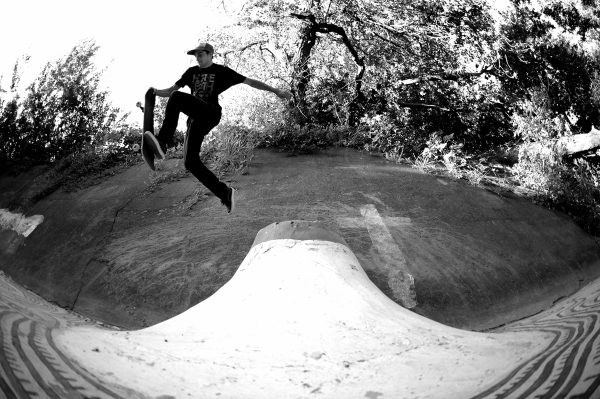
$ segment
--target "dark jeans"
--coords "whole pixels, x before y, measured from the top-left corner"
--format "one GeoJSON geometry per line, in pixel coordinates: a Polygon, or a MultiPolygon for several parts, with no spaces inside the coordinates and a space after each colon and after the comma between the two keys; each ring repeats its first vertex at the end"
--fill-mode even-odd
{"type": "Polygon", "coordinates": [[[201,183],[222,200],[226,199],[228,191],[227,185],[219,180],[201,161],[199,156],[202,143],[205,136],[219,123],[221,116],[221,111],[220,107],[208,103],[190,94],[177,91],[170,96],[167,104],[163,124],[157,136],[160,141],[171,144],[181,112],[188,116],[188,127],[185,138],[184,147],[184,165],[201,183]]]}

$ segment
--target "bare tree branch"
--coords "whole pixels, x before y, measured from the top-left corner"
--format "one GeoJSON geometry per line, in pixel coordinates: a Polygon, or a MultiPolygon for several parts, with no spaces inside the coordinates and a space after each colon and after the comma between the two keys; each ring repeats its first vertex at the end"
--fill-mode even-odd
{"type": "MultiPolygon", "coordinates": [[[[410,43],[411,39],[410,35],[407,32],[403,31],[399,31],[379,22],[374,20],[373,18],[368,18],[367,21],[368,22],[381,28],[387,32],[393,34],[391,35],[397,36],[403,39],[405,42],[410,43]]],[[[356,19],[363,23],[365,23],[356,16],[355,17],[356,19]]]]}
{"type": "Polygon", "coordinates": [[[470,112],[470,109],[461,109],[463,110],[449,108],[433,104],[418,103],[406,102],[396,102],[395,105],[405,108],[421,109],[425,109],[434,110],[446,113],[450,115],[454,118],[454,120],[464,127],[468,127],[467,126],[462,119],[458,111],[470,112]]]}
{"type": "Polygon", "coordinates": [[[405,79],[398,81],[399,84],[404,85],[411,85],[421,83],[437,81],[458,81],[462,79],[467,79],[481,76],[485,74],[493,74],[493,67],[487,67],[475,72],[455,72],[443,73],[435,75],[423,75],[405,79]]]}
{"type": "Polygon", "coordinates": [[[444,107],[438,105],[421,103],[420,103],[398,102],[394,103],[400,107],[407,108],[421,108],[437,110],[439,111],[452,113],[456,113],[456,111],[452,109],[444,107]]]}
{"type": "MultiPolygon", "coordinates": [[[[248,50],[249,49],[255,46],[261,46],[269,42],[266,40],[261,40],[263,41],[258,41],[250,43],[238,49],[227,51],[223,53],[222,54],[223,57],[226,57],[231,54],[241,54],[248,50]]],[[[262,51],[262,47],[260,47],[261,49],[262,51]]]]}
{"type": "MultiPolygon", "coordinates": [[[[340,37],[346,48],[353,57],[355,64],[359,67],[359,71],[354,78],[355,84],[354,90],[356,95],[351,104],[351,108],[355,111],[362,96],[362,81],[366,68],[364,60],[359,53],[342,26],[329,23],[318,23],[315,16],[312,14],[302,14],[292,13],[291,15],[296,18],[310,22],[309,23],[311,32],[316,33],[335,33],[340,37]]],[[[348,122],[352,125],[355,121],[353,119],[356,115],[352,116],[355,112],[351,111],[350,116],[351,120],[348,122]]]]}

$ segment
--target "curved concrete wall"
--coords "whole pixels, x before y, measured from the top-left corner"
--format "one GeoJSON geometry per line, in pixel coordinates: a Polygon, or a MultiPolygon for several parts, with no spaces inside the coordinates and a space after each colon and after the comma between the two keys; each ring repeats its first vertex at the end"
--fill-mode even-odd
{"type": "Polygon", "coordinates": [[[596,281],[543,313],[484,334],[452,328],[430,320],[401,307],[384,295],[367,277],[357,259],[342,240],[313,223],[296,221],[274,224],[262,230],[233,278],[211,297],[178,316],[148,328],[135,331],[119,331],[103,327],[52,306],[4,278],[0,279],[0,387],[6,397],[26,397],[31,392],[52,398],[73,395],[104,397],[144,397],[297,398],[318,396],[330,398],[376,398],[425,397],[436,398],[499,397],[598,397],[600,382],[600,281],[596,281]]]}

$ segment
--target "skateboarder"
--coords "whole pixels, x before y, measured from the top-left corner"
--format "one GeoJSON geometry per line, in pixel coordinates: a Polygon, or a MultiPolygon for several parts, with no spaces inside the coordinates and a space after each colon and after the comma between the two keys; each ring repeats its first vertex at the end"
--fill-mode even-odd
{"type": "Polygon", "coordinates": [[[205,136],[219,123],[221,116],[221,107],[218,101],[218,95],[232,86],[238,84],[243,83],[260,90],[270,91],[283,99],[289,99],[292,94],[286,91],[274,88],[260,81],[248,78],[225,66],[213,62],[214,49],[211,44],[201,42],[193,49],[186,53],[195,56],[198,65],[187,69],[179,80],[171,87],[164,89],[149,88],[156,96],[169,97],[166,108],[163,124],[158,134],[154,136],[149,132],[144,132],[144,138],[154,150],[156,157],[160,159],[164,159],[167,146],[171,145],[181,111],[188,116],[188,127],[184,143],[184,166],[204,185],[217,196],[227,208],[228,212],[232,212],[235,207],[235,190],[219,180],[201,161],[199,156],[201,145],[205,136]],[[184,86],[190,87],[191,94],[177,91],[184,86]]]}

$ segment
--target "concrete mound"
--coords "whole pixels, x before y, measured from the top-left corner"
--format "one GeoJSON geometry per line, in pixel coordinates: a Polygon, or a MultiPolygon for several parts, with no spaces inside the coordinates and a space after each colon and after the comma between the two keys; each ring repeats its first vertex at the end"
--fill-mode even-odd
{"type": "Polygon", "coordinates": [[[532,397],[598,397],[600,393],[600,279],[590,284],[545,312],[485,333],[461,330],[427,319],[398,305],[373,284],[344,240],[321,224],[298,221],[275,223],[258,232],[253,246],[232,278],[212,296],[179,315],[145,329],[125,331],[104,328],[46,303],[5,278],[0,278],[0,384],[7,397],[19,397],[23,393],[36,393],[50,397],[143,397],[298,398],[320,396],[330,398],[380,398],[419,397],[433,398],[532,397]]]}

